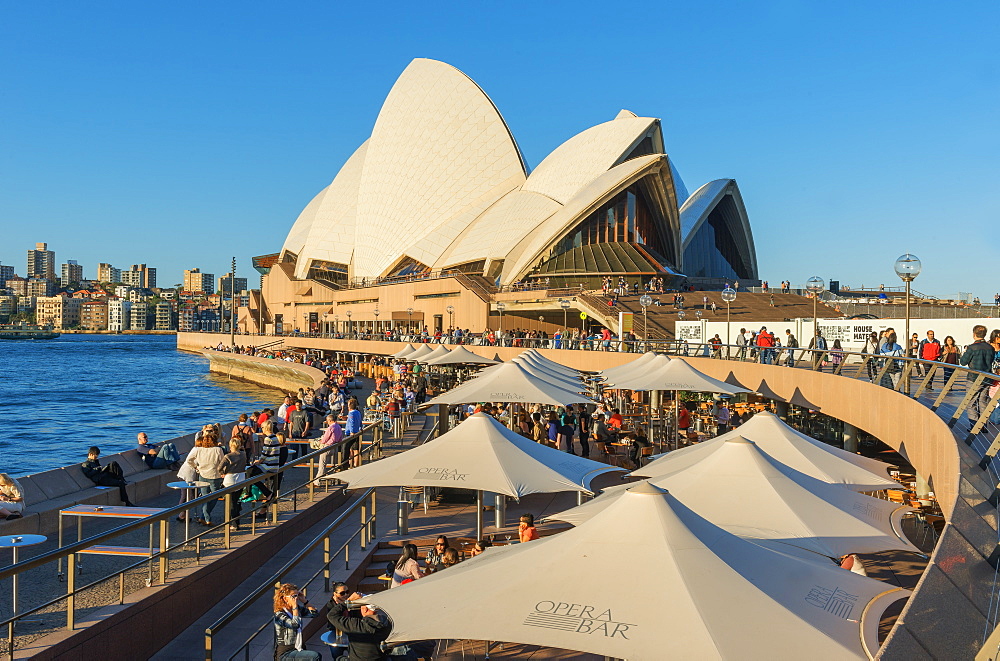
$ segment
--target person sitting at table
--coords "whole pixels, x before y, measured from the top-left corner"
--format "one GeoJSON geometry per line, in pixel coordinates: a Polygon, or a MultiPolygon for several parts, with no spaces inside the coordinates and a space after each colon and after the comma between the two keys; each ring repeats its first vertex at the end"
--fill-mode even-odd
{"type": "Polygon", "coordinates": [[[603,456],[606,452],[606,445],[613,440],[611,433],[606,424],[604,414],[596,413],[593,419],[591,437],[594,441],[598,451],[603,456]]]}
{"type": "Polygon", "coordinates": [[[16,480],[5,473],[0,473],[0,520],[21,518],[24,510],[24,491],[20,484],[16,480]]]}
{"type": "Polygon", "coordinates": [[[147,465],[151,469],[169,468],[175,471],[180,468],[180,456],[174,443],[170,442],[159,444],[149,443],[147,433],[139,432],[137,436],[137,444],[136,451],[147,465]]]}
{"type": "Polygon", "coordinates": [[[630,460],[636,469],[641,468],[640,459],[643,448],[652,446],[643,427],[638,427],[631,433],[631,445],[628,456],[630,460]]]}
{"type": "Polygon", "coordinates": [[[443,535],[437,537],[435,545],[427,553],[425,557],[425,567],[432,572],[439,571],[443,566],[443,557],[445,552],[450,548],[447,536],[443,535]]]}
{"type": "Polygon", "coordinates": [[[419,557],[416,545],[408,543],[403,545],[403,550],[395,565],[390,586],[390,588],[395,588],[401,585],[405,581],[421,579],[423,575],[420,570],[418,562],[419,557]]]}
{"type": "Polygon", "coordinates": [[[623,417],[618,409],[612,409],[607,423],[610,428],[618,430],[622,428],[623,421],[623,417]]]}
{"type": "Polygon", "coordinates": [[[453,548],[447,548],[443,555],[439,571],[452,566],[459,563],[459,558],[458,551],[453,548]]]}
{"type": "Polygon", "coordinates": [[[486,548],[492,547],[492,542],[487,538],[483,538],[475,542],[470,552],[470,557],[474,557],[484,552],[486,548]]]}
{"type": "Polygon", "coordinates": [[[87,460],[81,464],[81,469],[85,476],[98,486],[113,487],[118,487],[120,499],[126,507],[133,507],[126,490],[127,481],[125,480],[123,471],[118,462],[114,461],[103,467],[99,462],[100,448],[96,446],[89,447],[87,460]]]}
{"type": "Polygon", "coordinates": [[[303,660],[308,661],[319,661],[323,658],[319,652],[304,649],[303,633],[303,618],[318,616],[318,610],[310,606],[308,600],[298,587],[290,583],[282,584],[276,591],[273,602],[275,643],[274,650],[274,660],[279,661],[303,660]]]}
{"type": "Polygon", "coordinates": [[[539,535],[534,524],[533,514],[527,513],[520,516],[519,527],[519,541],[522,543],[539,539],[539,535]]]}

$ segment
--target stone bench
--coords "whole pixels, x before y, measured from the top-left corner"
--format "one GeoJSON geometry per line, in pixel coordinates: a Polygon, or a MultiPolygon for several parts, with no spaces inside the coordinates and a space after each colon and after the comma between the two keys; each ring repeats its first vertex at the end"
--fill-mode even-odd
{"type": "MultiPolygon", "coordinates": [[[[100,505],[120,505],[118,487],[102,488],[96,487],[91,480],[84,475],[78,463],[73,465],[16,478],[25,490],[25,510],[22,517],[14,520],[0,521],[0,535],[23,534],[40,534],[51,535],[58,531],[59,511],[77,504],[100,505]]],[[[137,504],[157,497],[171,490],[165,485],[177,480],[175,472],[168,469],[150,469],[135,450],[131,449],[120,453],[100,456],[102,466],[117,460],[129,484],[127,488],[131,500],[137,504]]],[[[194,445],[194,433],[171,440],[183,458],[194,445]]]]}

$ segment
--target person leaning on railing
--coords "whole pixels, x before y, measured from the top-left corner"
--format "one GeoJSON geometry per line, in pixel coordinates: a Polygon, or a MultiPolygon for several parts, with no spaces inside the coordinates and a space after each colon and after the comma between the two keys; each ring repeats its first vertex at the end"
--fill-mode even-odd
{"type": "MultiPolygon", "coordinates": [[[[993,364],[993,360],[997,352],[985,339],[987,330],[984,325],[975,325],[973,329],[974,342],[967,347],[960,359],[960,364],[981,372],[990,372],[993,364]]],[[[968,411],[969,431],[976,425],[988,401],[988,388],[993,382],[989,379],[983,379],[972,394],[968,411]]],[[[970,389],[977,379],[978,375],[970,372],[967,376],[970,389]]]]}

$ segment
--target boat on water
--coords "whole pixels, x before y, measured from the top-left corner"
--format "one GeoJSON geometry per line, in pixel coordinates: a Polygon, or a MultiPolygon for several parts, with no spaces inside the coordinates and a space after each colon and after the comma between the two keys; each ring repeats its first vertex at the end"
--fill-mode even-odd
{"type": "Polygon", "coordinates": [[[0,325],[0,340],[40,340],[53,339],[59,337],[60,333],[55,331],[52,326],[45,326],[25,324],[8,324],[6,325],[0,325]]]}

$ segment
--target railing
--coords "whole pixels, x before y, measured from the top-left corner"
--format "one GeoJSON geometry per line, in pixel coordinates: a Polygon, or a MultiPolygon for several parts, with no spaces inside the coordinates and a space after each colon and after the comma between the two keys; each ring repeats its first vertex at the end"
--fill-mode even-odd
{"type": "Polygon", "coordinates": [[[361,431],[344,439],[343,443],[313,451],[299,457],[278,469],[202,496],[152,515],[61,547],[27,560],[0,569],[0,581],[55,562],[55,572],[61,575],[61,568],[65,564],[66,592],[29,609],[20,611],[0,624],[7,627],[9,659],[15,656],[15,628],[18,621],[37,614],[65,601],[66,630],[76,629],[77,595],[115,578],[119,581],[118,603],[125,603],[125,573],[148,564],[147,587],[154,583],[165,584],[169,572],[170,554],[195,543],[194,561],[200,565],[202,541],[208,535],[221,529],[223,533],[223,547],[228,550],[232,547],[233,531],[229,525],[249,516],[251,537],[257,534],[257,513],[269,510],[271,525],[277,525],[279,501],[291,497],[293,511],[297,511],[299,492],[305,490],[309,501],[315,501],[316,459],[332,460],[326,454],[338,453],[336,461],[331,461],[333,472],[341,471],[351,460],[342,454],[346,444],[351,441],[361,444],[363,461],[381,458],[384,430],[378,423],[364,426],[361,431]],[[83,586],[77,586],[79,556],[92,546],[103,545],[114,539],[147,527],[155,538],[158,549],[151,547],[149,557],[83,586]],[[274,488],[270,499],[235,517],[230,517],[232,499],[247,487],[266,482],[278,485],[277,475],[290,476],[290,469],[308,467],[308,479],[282,492],[274,488]],[[212,526],[175,544],[169,542],[169,525],[172,518],[183,513],[189,519],[203,504],[222,497],[223,523],[212,526]],[[371,439],[366,448],[364,441],[366,434],[371,439]]]}
{"type": "MultiPolygon", "coordinates": [[[[357,537],[362,551],[366,551],[368,543],[377,538],[376,520],[377,504],[375,488],[369,488],[349,508],[342,513],[308,544],[290,559],[266,581],[259,586],[205,630],[205,660],[210,661],[214,658],[215,636],[263,596],[281,585],[284,577],[302,562],[305,558],[322,545],[324,560],[319,569],[300,585],[300,589],[306,594],[310,584],[323,575],[324,593],[330,593],[330,569],[333,562],[343,553],[345,570],[350,569],[350,545],[357,537]],[[360,511],[360,522],[358,527],[337,550],[331,552],[332,544],[331,537],[354,513],[360,511]]],[[[227,658],[231,661],[241,655],[248,661],[250,657],[250,646],[256,638],[264,632],[273,629],[273,617],[253,632],[233,654],[227,658]]]]}

